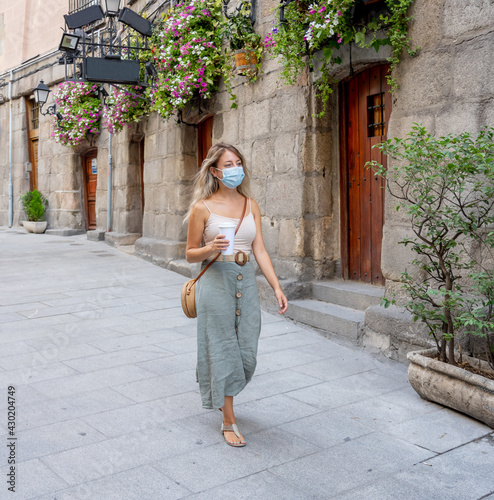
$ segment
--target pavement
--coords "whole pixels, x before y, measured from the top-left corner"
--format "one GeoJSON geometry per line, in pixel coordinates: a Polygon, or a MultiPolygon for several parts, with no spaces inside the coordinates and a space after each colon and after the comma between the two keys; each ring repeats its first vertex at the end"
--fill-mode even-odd
{"type": "Polygon", "coordinates": [[[184,277],[102,243],[88,241],[85,235],[67,237],[27,234],[22,228],[0,227],[0,440],[1,499],[75,500],[240,499],[267,500],[346,499],[429,499],[494,499],[494,430],[466,416],[421,399],[408,384],[406,366],[335,337],[330,339],[281,317],[264,312],[257,371],[250,384],[235,400],[237,422],[248,443],[245,448],[227,447],[220,432],[221,412],[202,409],[195,377],[195,321],[183,316],[179,296],[184,277]]]}

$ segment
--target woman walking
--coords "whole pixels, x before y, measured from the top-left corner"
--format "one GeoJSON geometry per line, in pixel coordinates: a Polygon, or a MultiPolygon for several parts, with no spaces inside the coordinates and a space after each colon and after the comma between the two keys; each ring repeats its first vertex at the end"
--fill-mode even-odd
{"type": "Polygon", "coordinates": [[[222,223],[229,222],[238,226],[234,241],[234,255],[220,255],[197,283],[196,299],[198,352],[197,373],[203,407],[207,409],[220,409],[223,413],[222,431],[227,444],[234,446],[245,446],[246,442],[237,427],[233,406],[233,399],[252,378],[256,365],[257,347],[261,324],[261,317],[255,273],[250,257],[253,252],[260,269],[273,289],[282,315],[287,309],[287,300],[282,291],[263,241],[261,227],[261,216],[257,203],[250,198],[250,176],[243,157],[235,147],[219,142],[210,149],[195,180],[193,200],[186,218],[189,222],[186,252],[186,258],[189,263],[203,262],[203,268],[221,251],[227,249],[229,242],[217,227],[222,223]]]}

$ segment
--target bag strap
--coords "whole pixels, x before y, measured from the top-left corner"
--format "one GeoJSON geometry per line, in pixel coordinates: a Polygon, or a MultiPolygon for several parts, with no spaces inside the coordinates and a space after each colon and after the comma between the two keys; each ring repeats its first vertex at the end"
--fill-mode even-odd
{"type": "MultiPolygon", "coordinates": [[[[216,260],[221,254],[221,250],[209,263],[201,272],[195,279],[193,283],[197,282],[197,281],[207,270],[216,260]]],[[[242,214],[240,219],[237,225],[235,231],[236,235],[243,220],[246,211],[247,201],[247,197],[245,197],[244,205],[242,214]]]]}

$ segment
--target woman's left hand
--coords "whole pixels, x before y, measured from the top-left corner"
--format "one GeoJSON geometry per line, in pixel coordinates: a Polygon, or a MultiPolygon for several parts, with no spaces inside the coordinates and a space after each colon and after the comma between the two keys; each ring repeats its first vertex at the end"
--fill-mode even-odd
{"type": "Polygon", "coordinates": [[[278,302],[280,307],[279,314],[284,314],[286,311],[288,307],[288,302],[286,297],[280,288],[279,290],[275,290],[275,296],[278,302]]]}

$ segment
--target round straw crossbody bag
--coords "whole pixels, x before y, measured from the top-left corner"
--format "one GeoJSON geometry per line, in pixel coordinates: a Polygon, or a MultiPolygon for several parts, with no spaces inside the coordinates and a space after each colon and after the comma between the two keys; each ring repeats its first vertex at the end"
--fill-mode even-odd
{"type": "MultiPolygon", "coordinates": [[[[184,314],[189,318],[196,318],[197,316],[196,306],[195,299],[195,285],[199,279],[216,260],[221,254],[220,251],[209,263],[201,272],[197,277],[186,282],[183,286],[181,292],[181,303],[183,310],[184,314]]],[[[245,200],[242,215],[239,221],[235,230],[235,234],[236,234],[243,220],[245,214],[247,203],[247,197],[245,200]]]]}

